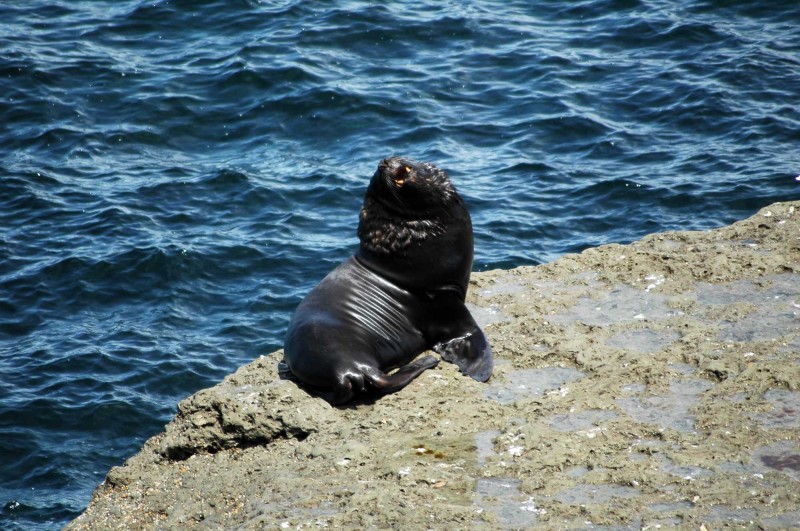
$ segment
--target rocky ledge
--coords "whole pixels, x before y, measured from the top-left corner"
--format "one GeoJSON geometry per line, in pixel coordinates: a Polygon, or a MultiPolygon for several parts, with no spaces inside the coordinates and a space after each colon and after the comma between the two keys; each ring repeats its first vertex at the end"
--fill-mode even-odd
{"type": "Polygon", "coordinates": [[[474,274],[469,299],[494,348],[497,366],[489,384],[476,383],[445,362],[424,374],[402,391],[365,405],[337,409],[278,378],[276,366],[280,353],[266,355],[180,403],[175,419],[122,466],[112,469],[87,508],[67,529],[260,528],[561,528],[687,526],[693,528],[729,526],[784,529],[800,521],[800,202],[774,204],[746,220],[713,231],[656,233],[632,244],[602,246],[540,266],[474,274]]]}

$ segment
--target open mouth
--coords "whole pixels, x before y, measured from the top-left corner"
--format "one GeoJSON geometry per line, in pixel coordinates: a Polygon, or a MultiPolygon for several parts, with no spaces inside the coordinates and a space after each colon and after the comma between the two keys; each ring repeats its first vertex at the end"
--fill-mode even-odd
{"type": "Polygon", "coordinates": [[[403,186],[407,177],[412,171],[410,167],[406,166],[400,166],[396,171],[393,179],[395,184],[399,187],[403,186]]]}

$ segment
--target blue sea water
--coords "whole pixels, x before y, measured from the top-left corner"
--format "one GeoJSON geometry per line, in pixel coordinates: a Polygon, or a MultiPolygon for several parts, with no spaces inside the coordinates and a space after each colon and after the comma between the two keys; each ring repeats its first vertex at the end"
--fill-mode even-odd
{"type": "Polygon", "coordinates": [[[476,236],[475,270],[535,264],[606,242],[628,242],[657,230],[718,228],[775,201],[800,199],[800,6],[797,2],[620,0],[530,1],[521,0],[342,2],[227,0],[29,0],[0,7],[0,529],[57,529],[80,513],[110,467],[120,464],[169,421],[179,401],[257,357],[279,349],[289,316],[305,292],[356,248],[357,213],[368,180],[380,159],[394,153],[434,162],[447,170],[471,208],[476,236]]]}

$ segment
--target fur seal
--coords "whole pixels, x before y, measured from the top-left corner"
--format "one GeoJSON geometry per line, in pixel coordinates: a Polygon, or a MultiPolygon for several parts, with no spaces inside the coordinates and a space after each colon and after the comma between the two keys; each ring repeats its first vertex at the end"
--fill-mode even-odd
{"type": "Polygon", "coordinates": [[[424,350],[432,349],[445,360],[456,364],[462,373],[482,382],[489,380],[493,367],[493,352],[484,334],[464,304],[473,260],[473,237],[471,220],[466,207],[445,172],[434,165],[392,156],[380,162],[366,192],[358,226],[359,250],[325,277],[298,306],[289,324],[284,345],[284,358],[279,367],[282,377],[291,379],[334,405],[344,404],[362,395],[382,395],[399,391],[424,371],[437,365],[440,360],[430,355],[414,360],[424,350]]]}

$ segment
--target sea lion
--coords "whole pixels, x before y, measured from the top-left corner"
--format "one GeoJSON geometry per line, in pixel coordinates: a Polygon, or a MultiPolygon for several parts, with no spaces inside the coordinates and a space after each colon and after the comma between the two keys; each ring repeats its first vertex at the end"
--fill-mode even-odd
{"type": "Polygon", "coordinates": [[[437,365],[440,360],[429,355],[412,362],[423,351],[431,349],[458,366],[462,373],[482,382],[489,380],[493,367],[492,350],[484,334],[464,304],[473,260],[473,236],[470,216],[464,203],[444,171],[429,163],[421,163],[398,157],[391,157],[380,162],[366,192],[358,226],[359,250],[325,277],[298,306],[288,327],[280,370],[282,376],[297,381],[300,385],[335,405],[347,403],[360,395],[381,395],[399,391],[424,371],[437,365]]]}

